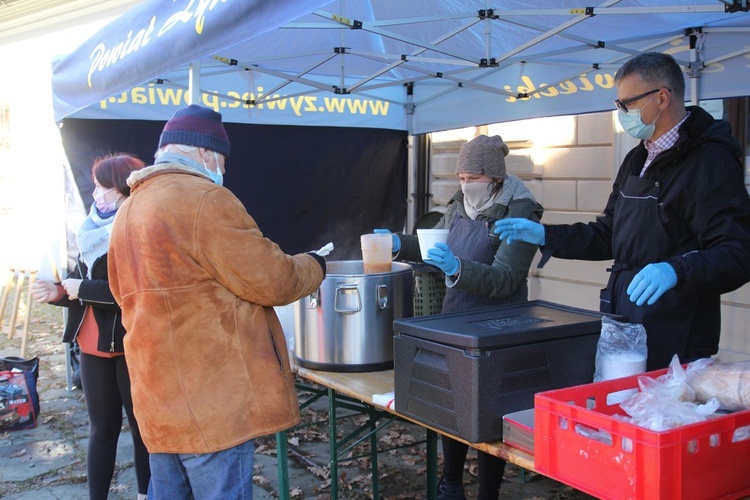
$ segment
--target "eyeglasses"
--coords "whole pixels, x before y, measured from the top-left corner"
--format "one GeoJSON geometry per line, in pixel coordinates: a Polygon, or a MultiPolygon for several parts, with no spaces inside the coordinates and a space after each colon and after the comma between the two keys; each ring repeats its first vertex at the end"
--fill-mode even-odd
{"type": "MultiPolygon", "coordinates": [[[[623,100],[618,99],[614,101],[614,103],[617,109],[623,111],[624,113],[628,113],[628,109],[627,106],[647,96],[660,91],[663,88],[657,88],[634,97],[623,100]]],[[[671,89],[663,87],[667,90],[671,92],[671,89]]]]}

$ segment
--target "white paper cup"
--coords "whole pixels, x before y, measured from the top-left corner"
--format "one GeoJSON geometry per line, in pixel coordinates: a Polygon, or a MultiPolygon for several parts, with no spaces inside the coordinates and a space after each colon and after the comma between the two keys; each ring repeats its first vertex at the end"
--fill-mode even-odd
{"type": "Polygon", "coordinates": [[[449,229],[417,229],[417,234],[419,242],[421,256],[423,260],[428,259],[427,251],[431,248],[438,242],[446,243],[448,238],[449,229]]]}
{"type": "Polygon", "coordinates": [[[383,234],[375,233],[369,234],[361,235],[361,245],[363,261],[363,266],[365,274],[383,273],[391,271],[393,239],[392,234],[383,234]]]}

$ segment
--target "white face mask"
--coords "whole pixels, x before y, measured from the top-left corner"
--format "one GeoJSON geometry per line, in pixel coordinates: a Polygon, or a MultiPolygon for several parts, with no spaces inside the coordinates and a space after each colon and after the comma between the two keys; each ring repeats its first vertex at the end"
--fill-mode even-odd
{"type": "Polygon", "coordinates": [[[492,189],[495,183],[489,182],[466,182],[461,185],[461,189],[464,195],[464,204],[469,206],[473,211],[478,212],[488,207],[492,202],[492,189]]]}

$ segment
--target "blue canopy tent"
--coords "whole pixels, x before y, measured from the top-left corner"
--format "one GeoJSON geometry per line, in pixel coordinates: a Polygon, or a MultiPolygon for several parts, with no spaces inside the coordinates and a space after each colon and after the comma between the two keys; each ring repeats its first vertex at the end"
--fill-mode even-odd
{"type": "Polygon", "coordinates": [[[66,117],[165,119],[192,94],[227,114],[227,120],[240,123],[353,126],[405,130],[412,135],[465,126],[532,117],[591,112],[612,108],[614,71],[628,58],[643,51],[669,51],[685,68],[689,78],[686,100],[694,100],[746,95],[749,89],[750,19],[746,0],[607,0],[596,6],[584,7],[576,0],[532,4],[524,0],[413,0],[379,0],[291,1],[234,0],[203,2],[148,0],[111,23],[54,66],[53,87],[56,120],[66,117]]]}
{"type": "MultiPolygon", "coordinates": [[[[527,118],[612,110],[614,73],[628,57],[646,51],[668,51],[684,67],[688,81],[686,101],[750,95],[750,17],[746,0],[607,0],[586,8],[575,0],[534,3],[522,0],[364,0],[306,1],[216,0],[203,2],[147,0],[110,24],[53,67],[55,118],[68,124],[74,120],[110,120],[128,122],[127,129],[145,127],[142,122],[156,120],[154,135],[177,108],[195,101],[219,110],[227,123],[263,127],[293,127],[325,129],[331,134],[322,139],[311,136],[304,151],[316,151],[323,163],[312,168],[316,172],[329,172],[329,180],[352,169],[334,170],[344,162],[352,165],[367,152],[383,151],[382,145],[368,140],[369,131],[398,133],[385,141],[396,147],[379,165],[369,163],[351,167],[359,171],[375,170],[375,177],[349,178],[333,192],[361,185],[375,196],[356,196],[331,212],[384,213],[356,221],[353,234],[380,226],[402,228],[407,198],[406,171],[392,165],[408,153],[404,137],[453,128],[527,118]],[[338,154],[346,144],[351,150],[346,159],[338,154]]],[[[284,172],[287,166],[269,159],[262,172],[284,172]]],[[[309,197],[297,190],[299,204],[321,203],[321,196],[309,197]]],[[[234,189],[253,184],[246,176],[233,185],[231,169],[227,186],[234,189]]],[[[252,134],[239,130],[232,136],[233,146],[252,134]]],[[[239,164],[250,164],[260,148],[255,146],[239,164]]],[[[309,171],[303,168],[282,174],[293,179],[309,171]]],[[[300,213],[288,214],[291,226],[299,226],[300,213]]],[[[308,236],[296,246],[313,244],[308,236]]]]}

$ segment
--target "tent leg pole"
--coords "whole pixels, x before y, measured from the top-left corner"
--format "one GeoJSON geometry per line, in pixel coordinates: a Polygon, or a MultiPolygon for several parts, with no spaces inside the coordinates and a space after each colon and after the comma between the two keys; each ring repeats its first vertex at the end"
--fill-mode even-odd
{"type": "Polygon", "coordinates": [[[200,104],[200,62],[196,60],[189,64],[189,104],[200,104]]]}

